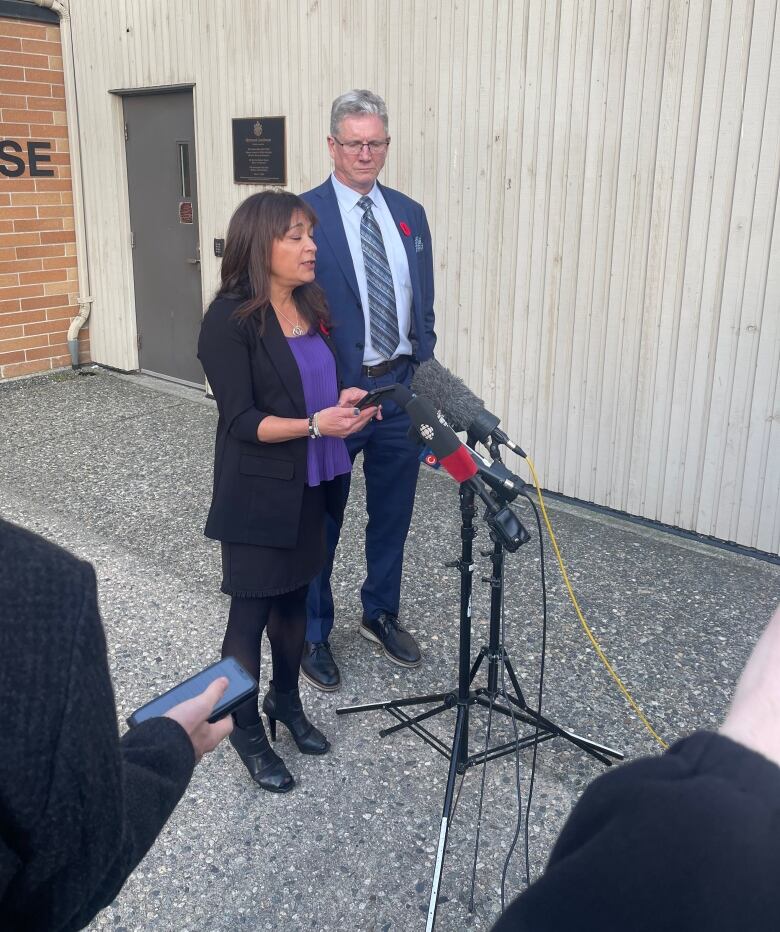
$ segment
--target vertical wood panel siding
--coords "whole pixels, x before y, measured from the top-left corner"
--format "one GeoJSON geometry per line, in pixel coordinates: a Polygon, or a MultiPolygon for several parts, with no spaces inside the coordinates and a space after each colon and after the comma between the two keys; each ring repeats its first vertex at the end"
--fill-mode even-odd
{"type": "Polygon", "coordinates": [[[389,102],[393,140],[384,179],[426,204],[434,237],[440,359],[465,379],[533,456],[546,486],[573,496],[771,552],[780,551],[780,206],[780,27],[776,0],[426,0],[71,0],[85,159],[86,199],[95,304],[91,325],[94,358],[127,370],[137,365],[121,104],[108,89],[194,83],[204,302],[212,295],[219,271],[211,247],[237,204],[255,188],[232,184],[231,117],[287,115],[289,187],[297,192],[320,182],[329,170],[325,139],[331,98],[348,87],[370,86],[389,102]]]}

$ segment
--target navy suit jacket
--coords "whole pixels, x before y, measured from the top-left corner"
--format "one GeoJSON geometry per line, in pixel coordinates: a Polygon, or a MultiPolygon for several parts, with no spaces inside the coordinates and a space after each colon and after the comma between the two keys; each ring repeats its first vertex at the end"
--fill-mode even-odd
{"type": "MultiPolygon", "coordinates": [[[[301,195],[302,199],[312,207],[318,219],[314,235],[318,250],[316,260],[316,280],[325,291],[330,311],[332,326],[330,334],[337,351],[344,383],[349,386],[359,384],[363,361],[365,337],[365,320],[356,277],[334,187],[329,177],[323,184],[301,195]]],[[[400,233],[407,255],[413,292],[410,335],[415,362],[421,362],[432,357],[436,339],[434,328],[434,286],[431,236],[424,207],[398,191],[379,185],[380,189],[400,233]]]]}

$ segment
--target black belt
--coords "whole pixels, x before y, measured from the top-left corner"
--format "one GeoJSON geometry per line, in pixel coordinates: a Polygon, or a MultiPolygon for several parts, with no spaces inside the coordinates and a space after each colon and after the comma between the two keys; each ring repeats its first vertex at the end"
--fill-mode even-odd
{"type": "Polygon", "coordinates": [[[393,371],[409,361],[411,357],[405,355],[401,355],[392,359],[370,366],[363,365],[361,370],[363,376],[374,378],[379,377],[393,371]]]}

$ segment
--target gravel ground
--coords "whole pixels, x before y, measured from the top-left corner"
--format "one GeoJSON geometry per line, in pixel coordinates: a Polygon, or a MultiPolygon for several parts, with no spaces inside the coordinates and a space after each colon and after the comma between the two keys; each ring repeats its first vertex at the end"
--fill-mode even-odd
{"type": "MultiPolygon", "coordinates": [[[[281,798],[255,788],[230,746],[223,745],[200,765],[185,796],[153,848],[115,901],[88,928],[122,930],[411,930],[424,929],[447,774],[446,760],[408,732],[381,739],[378,729],[394,723],[386,713],[335,716],[338,706],[447,690],[457,684],[459,582],[456,571],[443,565],[460,551],[457,488],[442,474],[422,472],[406,561],[401,619],[420,641],[426,662],[411,672],[390,664],[358,634],[364,512],[362,478],[358,468],[334,575],[338,617],[331,642],[345,682],[340,692],[326,695],[302,686],[306,709],[330,738],[334,750],[322,758],[301,757],[284,729],[277,745],[299,785],[281,798]]],[[[96,566],[120,721],[140,703],[218,658],[229,600],[219,593],[219,546],[201,535],[210,493],[215,407],[202,393],[145,378],[91,369],[80,375],[68,372],[0,385],[2,481],[0,513],[87,558],[96,566]]],[[[569,505],[547,503],[552,522],[583,611],[604,650],[657,730],[668,741],[720,721],[742,664],[780,596],[780,566],[569,505]]],[[[532,750],[513,756],[487,764],[476,866],[475,853],[482,767],[467,771],[450,832],[436,929],[488,929],[500,910],[502,870],[514,835],[518,814],[516,772],[526,807],[532,750]]],[[[659,751],[610,679],[579,625],[545,535],[548,617],[544,710],[552,720],[596,741],[621,749],[630,758],[659,751]]],[[[558,831],[585,786],[605,768],[560,737],[540,746],[528,829],[530,876],[540,874],[558,831]]],[[[517,507],[533,541],[506,560],[505,644],[529,704],[537,701],[542,628],[539,540],[530,505],[517,507]]],[[[491,546],[480,518],[472,620],[474,652],[488,637],[489,588],[480,582],[491,566],[479,553],[491,546]]],[[[525,843],[522,831],[506,876],[506,896],[514,897],[525,885],[525,843]]],[[[433,720],[429,727],[449,745],[455,719],[450,711],[433,720]]],[[[487,713],[473,712],[471,749],[484,747],[487,713]]],[[[492,744],[511,739],[511,722],[493,719],[492,744]]]]}

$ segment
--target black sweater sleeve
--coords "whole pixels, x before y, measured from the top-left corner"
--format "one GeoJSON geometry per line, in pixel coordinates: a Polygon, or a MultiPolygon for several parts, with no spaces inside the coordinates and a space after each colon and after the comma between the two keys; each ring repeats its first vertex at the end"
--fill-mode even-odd
{"type": "Polygon", "coordinates": [[[780,768],[762,756],[722,736],[702,731],[681,741],[663,755],[623,765],[593,781],[575,807],[555,845],[545,874],[512,904],[494,927],[494,932],[536,932],[628,930],[639,932],[766,930],[778,928],[780,912],[780,768]]]}
{"type": "Polygon", "coordinates": [[[92,568],[86,567],[89,576],[84,607],[76,635],[70,673],[70,687],[53,784],[53,797],[66,801],[78,812],[80,844],[75,850],[76,858],[67,868],[80,894],[73,906],[76,912],[65,928],[81,929],[97,912],[114,899],[127,878],[152,845],[187,786],[195,764],[193,746],[183,729],[171,719],[157,718],[140,725],[119,742],[114,699],[107,666],[105,643],[96,603],[96,588],[92,568]]]}
{"type": "Polygon", "coordinates": [[[31,704],[25,713],[31,729],[29,743],[17,732],[15,752],[18,780],[10,789],[2,787],[13,829],[4,830],[0,848],[0,929],[55,930],[78,930],[115,897],[133,869],[149,849],[186,788],[194,767],[194,752],[188,735],[172,719],[152,719],[119,739],[103,631],[98,611],[94,572],[89,565],[68,556],[61,589],[57,587],[57,567],[48,567],[52,609],[50,634],[37,632],[38,643],[29,644],[19,660],[36,651],[35,664],[27,663],[31,704]],[[35,711],[45,703],[42,716],[35,711]]]}

